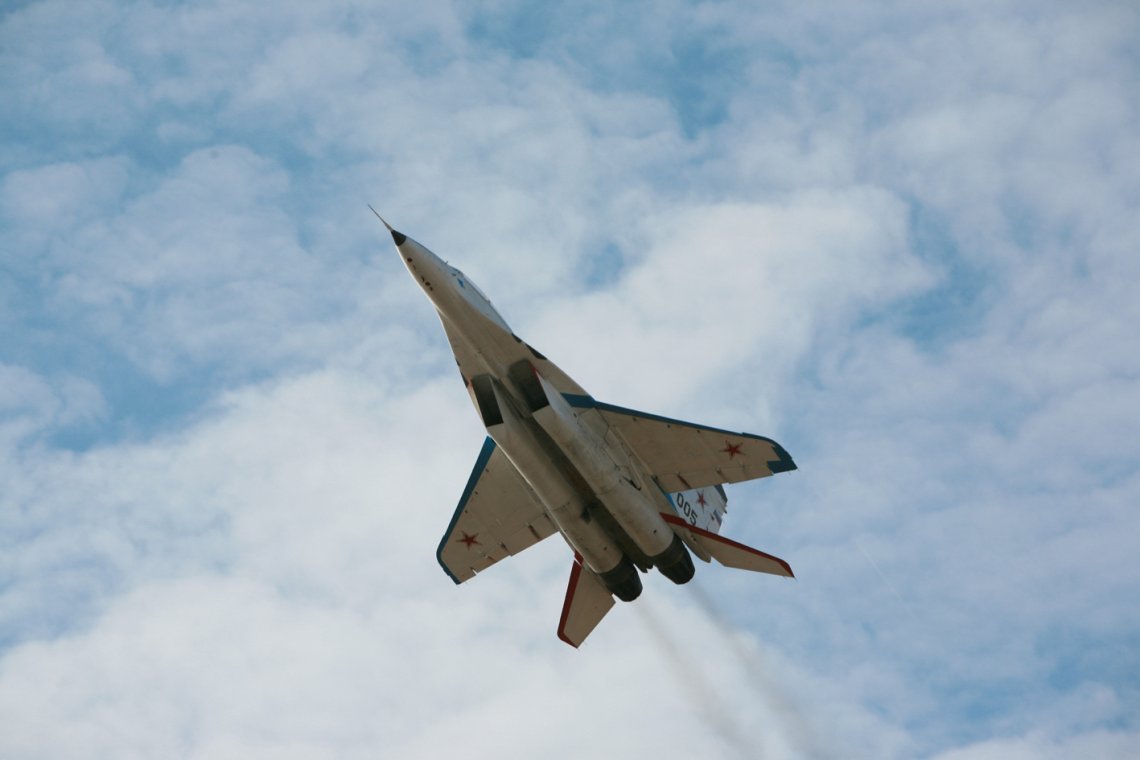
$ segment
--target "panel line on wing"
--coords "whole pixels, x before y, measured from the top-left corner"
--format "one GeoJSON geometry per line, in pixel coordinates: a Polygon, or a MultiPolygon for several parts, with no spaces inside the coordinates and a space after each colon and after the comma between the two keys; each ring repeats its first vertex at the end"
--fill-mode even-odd
{"type": "Polygon", "coordinates": [[[437,550],[437,561],[454,582],[462,583],[502,559],[520,552],[555,532],[555,527],[537,496],[489,436],[484,443],[463,493],[437,550]]]}

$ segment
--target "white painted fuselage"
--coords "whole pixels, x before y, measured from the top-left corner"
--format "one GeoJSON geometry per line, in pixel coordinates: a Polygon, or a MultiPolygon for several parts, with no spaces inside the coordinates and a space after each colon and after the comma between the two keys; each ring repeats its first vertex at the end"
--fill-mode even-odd
{"type": "Polygon", "coordinates": [[[573,408],[563,395],[586,396],[583,390],[551,362],[517,337],[479,289],[462,272],[446,263],[424,246],[396,231],[392,234],[406,267],[436,308],[453,349],[469,394],[490,436],[542,502],[546,513],[570,546],[619,598],[628,600],[639,594],[641,585],[632,567],[657,567],[676,582],[686,582],[693,573],[689,554],[662,515],[675,512],[672,501],[653,481],[617,437],[573,408]]]}

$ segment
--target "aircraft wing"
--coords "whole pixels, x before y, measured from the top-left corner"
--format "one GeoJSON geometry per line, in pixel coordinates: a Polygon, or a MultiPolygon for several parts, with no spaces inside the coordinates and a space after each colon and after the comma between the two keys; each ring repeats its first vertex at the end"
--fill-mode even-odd
{"type": "Polygon", "coordinates": [[[576,408],[597,410],[611,429],[616,430],[632,450],[643,462],[664,491],[669,493],[749,480],[797,469],[789,454],[776,442],[765,437],[711,428],[599,402],[588,396],[565,395],[566,400],[576,408]]]}
{"type": "Polygon", "coordinates": [[[437,551],[437,559],[445,571],[457,584],[469,579],[501,559],[518,553],[555,532],[556,528],[547,516],[538,498],[489,436],[485,441],[462,496],[437,551]]]}

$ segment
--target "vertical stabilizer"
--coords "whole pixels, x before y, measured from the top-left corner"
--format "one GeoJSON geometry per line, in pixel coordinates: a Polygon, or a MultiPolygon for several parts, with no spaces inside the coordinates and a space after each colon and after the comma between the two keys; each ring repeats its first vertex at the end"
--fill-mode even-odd
{"type": "Polygon", "coordinates": [[[708,532],[719,534],[722,526],[727,507],[727,495],[720,485],[677,492],[670,495],[679,516],[690,525],[708,532]]]}

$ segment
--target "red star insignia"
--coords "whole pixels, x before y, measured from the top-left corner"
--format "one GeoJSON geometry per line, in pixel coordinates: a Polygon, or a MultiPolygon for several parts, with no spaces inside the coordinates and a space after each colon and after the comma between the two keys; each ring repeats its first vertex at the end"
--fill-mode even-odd
{"type": "Polygon", "coordinates": [[[707,506],[707,502],[702,492],[698,492],[697,500],[698,504],[702,506],[702,507],[707,506]]]}
{"type": "Polygon", "coordinates": [[[470,535],[462,531],[462,538],[458,539],[458,542],[464,543],[469,550],[474,545],[481,545],[479,541],[477,541],[477,534],[472,534],[470,535]]]}
{"type": "Polygon", "coordinates": [[[729,455],[730,459],[732,459],[737,455],[743,455],[741,449],[741,444],[733,444],[726,441],[726,447],[720,451],[729,455]]]}

